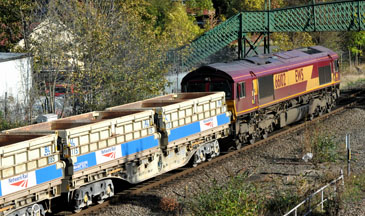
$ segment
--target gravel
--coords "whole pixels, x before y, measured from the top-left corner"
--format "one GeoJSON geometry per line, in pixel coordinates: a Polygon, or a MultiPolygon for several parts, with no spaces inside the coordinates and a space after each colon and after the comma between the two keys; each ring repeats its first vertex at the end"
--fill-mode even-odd
{"type": "MultiPolygon", "coordinates": [[[[179,202],[194,196],[195,194],[213,184],[213,178],[215,184],[223,185],[233,176],[242,173],[248,174],[249,180],[257,182],[263,182],[264,187],[268,189],[268,194],[273,193],[277,190],[281,190],[291,186],[293,182],[305,179],[299,187],[303,187],[303,193],[310,189],[316,189],[320,187],[330,180],[338,176],[341,169],[346,170],[346,165],[344,161],[333,163],[327,163],[317,164],[309,162],[304,162],[301,158],[308,150],[308,138],[312,137],[315,133],[321,132],[330,133],[339,144],[341,150],[345,150],[345,135],[350,133],[351,139],[351,144],[353,155],[352,174],[364,173],[365,169],[365,159],[364,155],[365,151],[364,143],[365,139],[365,110],[360,108],[351,108],[326,120],[316,125],[291,135],[285,136],[270,143],[248,151],[232,158],[228,161],[195,174],[193,174],[183,179],[133,198],[127,198],[113,201],[113,205],[106,209],[104,209],[97,215],[169,215],[159,207],[160,200],[166,198],[171,198],[175,199],[179,202]]],[[[365,195],[364,198],[355,203],[345,203],[339,215],[365,215],[365,195]]]]}

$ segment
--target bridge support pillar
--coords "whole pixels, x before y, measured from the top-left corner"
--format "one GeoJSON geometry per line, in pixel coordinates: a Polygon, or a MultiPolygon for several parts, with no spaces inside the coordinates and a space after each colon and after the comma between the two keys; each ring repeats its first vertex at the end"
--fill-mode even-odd
{"type": "Polygon", "coordinates": [[[238,40],[238,59],[241,59],[250,56],[259,54],[259,52],[258,48],[263,41],[264,43],[263,50],[264,54],[266,54],[270,53],[270,41],[269,43],[270,37],[269,39],[270,33],[268,32],[259,32],[261,33],[256,33],[249,36],[250,35],[245,34],[242,38],[238,40]]]}

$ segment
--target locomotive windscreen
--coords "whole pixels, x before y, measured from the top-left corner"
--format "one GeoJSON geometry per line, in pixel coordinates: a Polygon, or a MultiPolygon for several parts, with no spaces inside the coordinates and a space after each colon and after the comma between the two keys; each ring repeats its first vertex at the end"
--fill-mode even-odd
{"type": "Polygon", "coordinates": [[[191,80],[186,83],[186,86],[183,86],[183,91],[188,92],[209,92],[224,91],[227,99],[231,99],[232,97],[232,92],[231,85],[227,80],[223,79],[216,79],[206,78],[203,80],[191,80]]]}
{"type": "Polygon", "coordinates": [[[188,82],[186,87],[185,92],[205,92],[205,82],[188,82]]]}

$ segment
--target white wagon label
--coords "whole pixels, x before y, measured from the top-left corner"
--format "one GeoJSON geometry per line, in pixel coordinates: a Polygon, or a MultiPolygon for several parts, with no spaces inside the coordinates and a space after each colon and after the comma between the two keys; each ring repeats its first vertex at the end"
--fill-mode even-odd
{"type": "Polygon", "coordinates": [[[3,180],[1,180],[1,183],[2,195],[5,195],[22,190],[36,185],[36,178],[35,171],[34,171],[27,173],[16,176],[3,180]]]}
{"type": "Polygon", "coordinates": [[[96,160],[97,164],[99,164],[107,162],[121,157],[121,145],[117,145],[112,147],[100,150],[96,152],[95,151],[96,156],[96,160]]]}
{"type": "Polygon", "coordinates": [[[210,129],[218,126],[217,119],[216,117],[213,117],[200,121],[200,131],[210,130],[208,129],[210,129]]]}

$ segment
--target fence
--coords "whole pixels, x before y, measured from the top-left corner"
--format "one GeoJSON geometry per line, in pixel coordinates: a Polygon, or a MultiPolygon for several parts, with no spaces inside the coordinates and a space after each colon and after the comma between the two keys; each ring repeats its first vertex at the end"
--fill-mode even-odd
{"type": "MultiPolygon", "coordinates": [[[[324,194],[324,190],[327,188],[328,188],[333,185],[334,187],[333,193],[336,193],[337,189],[337,185],[336,185],[338,181],[342,180],[342,185],[344,185],[344,177],[342,169],[341,168],[341,172],[340,177],[337,178],[332,181],[307,197],[307,198],[292,209],[283,216],[288,216],[294,213],[294,216],[297,216],[299,208],[304,205],[307,204],[307,210],[304,214],[304,216],[308,215],[310,213],[316,208],[319,206],[321,207],[321,210],[323,210],[324,204],[328,199],[329,198],[325,198],[324,194]],[[320,202],[315,204],[312,204],[312,202],[319,194],[320,196],[320,202]]],[[[332,194],[330,194],[326,197],[328,197],[332,194]]]]}

